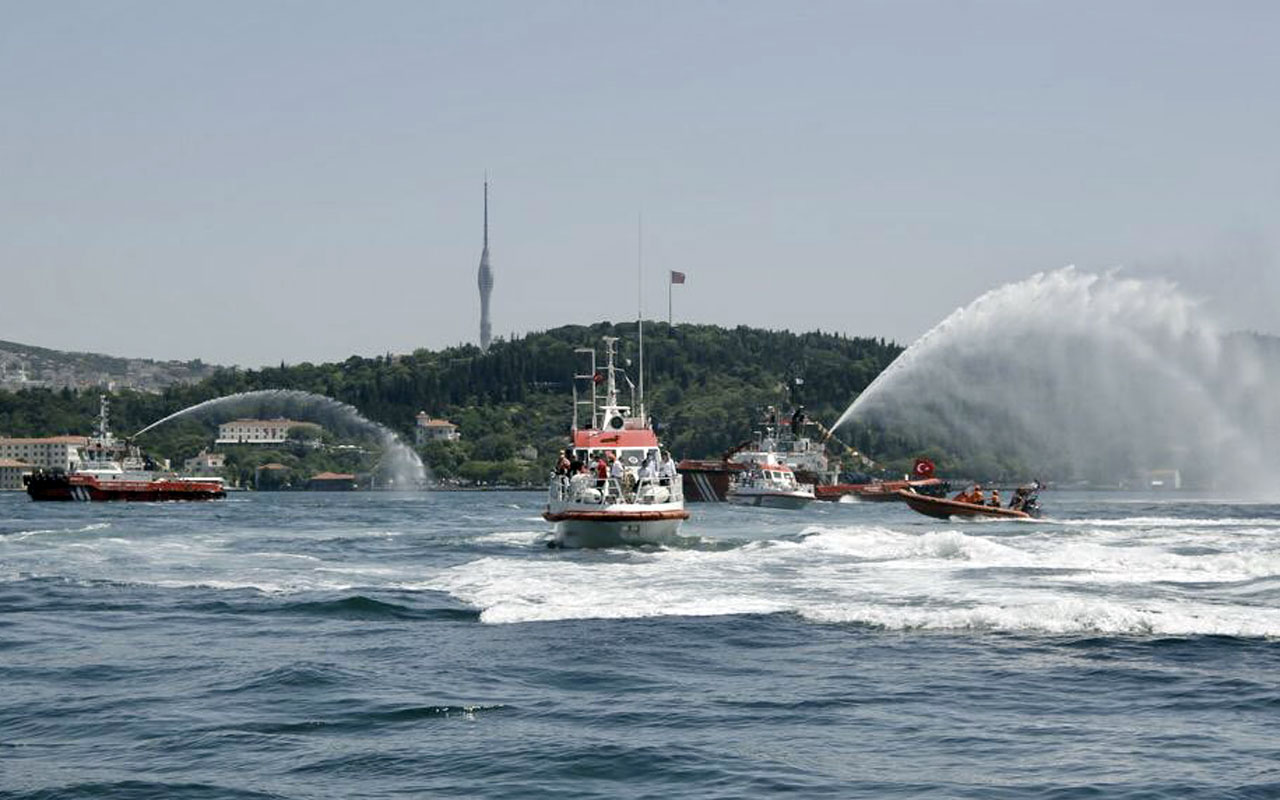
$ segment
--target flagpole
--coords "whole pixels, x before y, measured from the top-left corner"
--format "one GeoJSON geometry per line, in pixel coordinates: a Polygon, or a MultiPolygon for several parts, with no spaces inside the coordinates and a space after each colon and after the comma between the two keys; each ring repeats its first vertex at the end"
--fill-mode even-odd
{"type": "Polygon", "coordinates": [[[673,327],[672,304],[672,292],[673,294],[672,285],[673,283],[672,276],[669,271],[668,289],[669,303],[669,328],[673,327]]]}

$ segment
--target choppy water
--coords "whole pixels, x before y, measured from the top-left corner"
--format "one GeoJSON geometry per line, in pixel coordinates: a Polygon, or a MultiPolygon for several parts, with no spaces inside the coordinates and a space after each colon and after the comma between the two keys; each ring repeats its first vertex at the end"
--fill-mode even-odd
{"type": "Polygon", "coordinates": [[[1129,798],[1280,797],[1280,506],[1172,500],[1173,496],[1045,494],[1044,505],[1055,521],[939,523],[896,505],[821,505],[801,513],[695,505],[685,547],[564,553],[544,548],[539,494],[243,494],[211,504],[35,504],[20,495],[0,495],[0,798],[750,797],[779,794],[813,797],[1129,798]]]}

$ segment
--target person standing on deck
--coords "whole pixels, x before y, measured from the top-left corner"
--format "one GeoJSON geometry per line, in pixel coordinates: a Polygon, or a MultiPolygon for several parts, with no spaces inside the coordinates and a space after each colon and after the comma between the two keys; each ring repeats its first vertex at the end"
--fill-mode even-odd
{"type": "Polygon", "coordinates": [[[609,454],[610,467],[609,468],[609,476],[620,494],[622,490],[622,483],[625,475],[625,471],[623,466],[621,460],[617,458],[616,453],[611,451],[609,454]]]}
{"type": "Polygon", "coordinates": [[[669,452],[665,450],[662,455],[662,460],[659,472],[663,485],[671,485],[677,474],[677,466],[669,452]]]}
{"type": "Polygon", "coordinates": [[[609,474],[609,467],[604,455],[602,453],[597,460],[595,469],[597,481],[596,486],[602,493],[606,492],[609,474]]]}
{"type": "Polygon", "coordinates": [[[801,435],[801,430],[805,422],[804,405],[799,405],[794,412],[791,418],[792,437],[799,439],[801,435]]]}

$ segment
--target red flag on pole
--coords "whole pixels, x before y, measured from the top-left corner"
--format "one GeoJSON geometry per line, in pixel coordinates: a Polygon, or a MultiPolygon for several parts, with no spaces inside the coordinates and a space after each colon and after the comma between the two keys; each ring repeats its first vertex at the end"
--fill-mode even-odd
{"type": "Polygon", "coordinates": [[[672,271],[670,273],[670,282],[673,284],[684,284],[686,275],[682,272],[672,271]]]}

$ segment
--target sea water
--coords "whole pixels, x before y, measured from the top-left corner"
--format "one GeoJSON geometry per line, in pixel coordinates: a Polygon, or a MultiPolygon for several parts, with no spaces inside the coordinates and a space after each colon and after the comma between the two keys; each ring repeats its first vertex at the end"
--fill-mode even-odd
{"type": "Polygon", "coordinates": [[[1043,798],[1278,797],[1280,789],[1280,506],[1169,494],[1045,493],[1043,521],[939,522],[896,504],[819,504],[800,512],[695,504],[680,546],[596,551],[548,550],[539,493],[243,493],[209,503],[114,504],[33,503],[19,494],[0,494],[0,798],[753,797],[757,796],[1043,798]]]}

